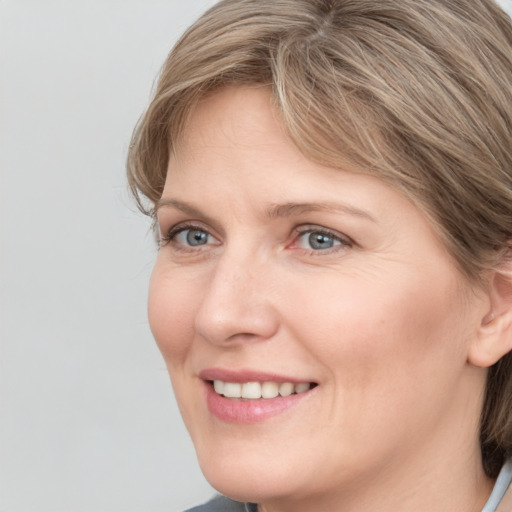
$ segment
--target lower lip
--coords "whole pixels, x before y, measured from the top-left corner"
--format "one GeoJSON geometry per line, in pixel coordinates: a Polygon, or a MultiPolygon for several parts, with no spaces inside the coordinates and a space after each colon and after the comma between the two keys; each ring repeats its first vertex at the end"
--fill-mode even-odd
{"type": "Polygon", "coordinates": [[[247,399],[249,400],[227,398],[215,392],[210,382],[205,382],[207,403],[210,413],[217,418],[225,422],[244,424],[258,423],[283,413],[289,409],[297,405],[307,397],[308,397],[313,390],[297,394],[293,394],[286,397],[279,396],[271,399],[247,399]]]}

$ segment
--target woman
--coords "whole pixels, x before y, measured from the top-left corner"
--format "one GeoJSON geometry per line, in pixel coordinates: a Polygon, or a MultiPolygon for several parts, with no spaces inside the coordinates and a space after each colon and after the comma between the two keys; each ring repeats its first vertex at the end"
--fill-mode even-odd
{"type": "Polygon", "coordinates": [[[167,58],[152,102],[135,131],[128,164],[130,183],[142,209],[155,218],[160,236],[160,248],[150,285],[149,318],[152,331],[167,364],[180,409],[195,446],[204,475],[223,496],[196,510],[327,511],[510,511],[512,436],[512,288],[510,243],[512,234],[512,21],[490,0],[225,0],[217,4],[187,31],[167,58]]]}

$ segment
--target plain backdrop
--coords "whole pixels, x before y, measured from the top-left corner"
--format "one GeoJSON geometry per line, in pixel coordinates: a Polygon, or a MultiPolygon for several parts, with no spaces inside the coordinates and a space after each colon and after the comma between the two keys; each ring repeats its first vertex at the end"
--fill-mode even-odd
{"type": "MultiPolygon", "coordinates": [[[[147,219],[137,212],[125,185],[124,164],[131,131],[149,98],[155,76],[176,37],[214,0],[0,0],[0,495],[0,512],[174,512],[206,500],[213,492],[200,474],[192,447],[177,411],[165,367],[151,336],[146,317],[147,282],[156,250],[147,219]]],[[[512,0],[502,0],[502,5],[512,12],[512,0]]]]}
{"type": "Polygon", "coordinates": [[[207,499],[213,492],[199,471],[191,445],[176,408],[165,366],[151,336],[146,317],[147,282],[156,250],[147,219],[138,213],[126,189],[124,164],[132,129],[147,103],[158,71],[175,39],[213,1],[151,0],[0,0],[0,294],[0,512],[174,512],[207,499]]]}

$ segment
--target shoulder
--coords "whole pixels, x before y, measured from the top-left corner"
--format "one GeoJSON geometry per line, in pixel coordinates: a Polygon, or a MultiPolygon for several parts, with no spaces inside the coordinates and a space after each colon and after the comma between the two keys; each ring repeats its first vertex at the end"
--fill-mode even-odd
{"type": "Polygon", "coordinates": [[[246,508],[244,503],[237,502],[223,496],[216,496],[205,504],[197,506],[193,508],[184,512],[246,512],[246,508]]]}

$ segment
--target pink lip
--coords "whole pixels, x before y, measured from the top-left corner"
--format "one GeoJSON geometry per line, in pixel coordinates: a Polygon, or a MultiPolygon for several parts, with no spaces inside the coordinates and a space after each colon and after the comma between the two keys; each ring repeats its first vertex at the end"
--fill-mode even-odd
{"type": "Polygon", "coordinates": [[[244,382],[275,382],[279,383],[286,382],[298,383],[305,382],[311,382],[307,380],[284,376],[270,373],[251,370],[231,370],[219,368],[210,368],[204,370],[199,373],[199,377],[204,380],[212,381],[215,380],[221,380],[225,382],[243,383],[244,382]]]}
{"type": "Polygon", "coordinates": [[[248,400],[227,398],[216,393],[210,381],[219,380],[226,382],[287,382],[298,383],[307,381],[262,372],[246,370],[236,371],[213,368],[202,371],[199,375],[204,381],[205,392],[207,405],[211,414],[222,421],[230,423],[246,424],[259,423],[285,412],[309,397],[316,387],[309,391],[284,397],[279,396],[272,399],[256,399],[248,400]]]}

